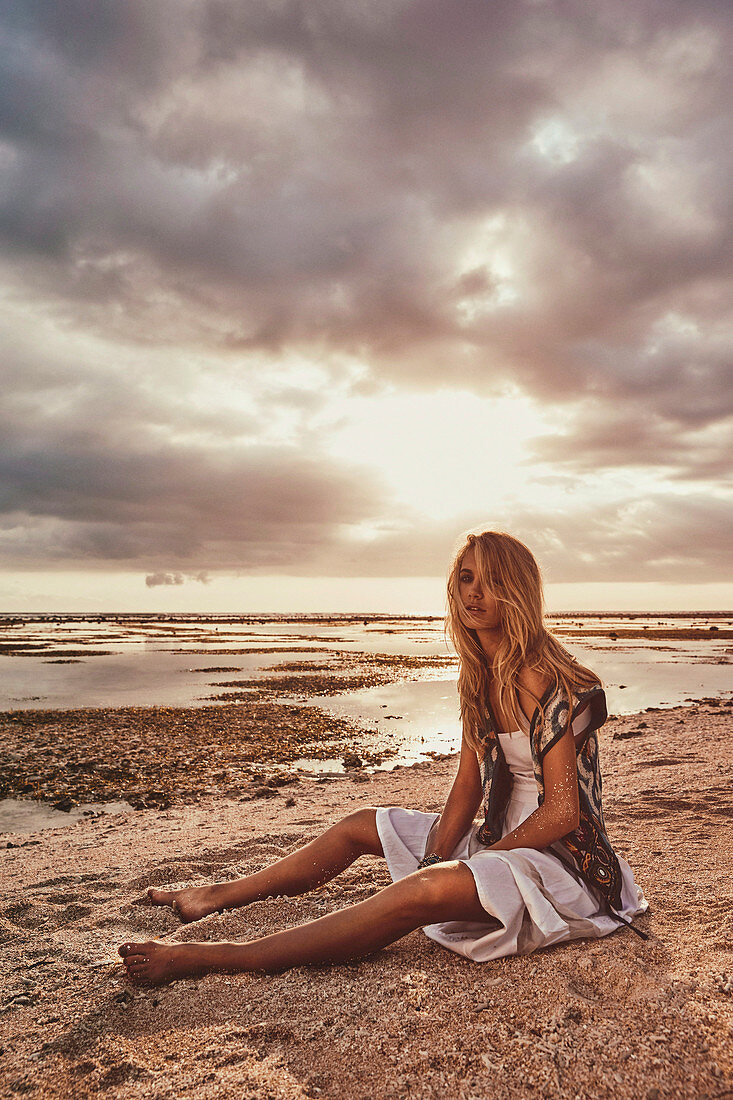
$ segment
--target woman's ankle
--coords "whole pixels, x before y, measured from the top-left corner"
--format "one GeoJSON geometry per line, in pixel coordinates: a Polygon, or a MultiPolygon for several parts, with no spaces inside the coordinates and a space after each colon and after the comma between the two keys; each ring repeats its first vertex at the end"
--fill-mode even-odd
{"type": "Polygon", "coordinates": [[[220,882],[212,884],[207,888],[205,899],[217,909],[239,908],[246,905],[257,899],[256,893],[248,889],[243,880],[220,882]]]}

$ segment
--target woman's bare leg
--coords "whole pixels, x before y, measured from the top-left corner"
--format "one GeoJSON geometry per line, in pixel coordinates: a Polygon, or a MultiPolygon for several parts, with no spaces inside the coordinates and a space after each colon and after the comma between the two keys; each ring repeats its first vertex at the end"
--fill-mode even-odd
{"type": "Polygon", "coordinates": [[[452,861],[420,870],[378,892],[364,901],[300,926],[245,943],[189,943],[168,945],[156,941],[123,944],[119,949],[129,977],[134,981],[144,983],[162,983],[176,978],[215,971],[278,971],[305,964],[336,963],[367,955],[401,938],[412,930],[427,924],[453,920],[481,922],[490,920],[479,901],[472,872],[463,863],[452,861]]]}
{"type": "Polygon", "coordinates": [[[290,896],[302,894],[332,879],[363,854],[384,855],[376,826],[376,809],[365,808],[348,816],[302,848],[262,870],[242,879],[173,891],[150,888],[148,894],[153,905],[171,905],[185,922],[196,920],[213,912],[239,907],[270,896],[290,896]]]}

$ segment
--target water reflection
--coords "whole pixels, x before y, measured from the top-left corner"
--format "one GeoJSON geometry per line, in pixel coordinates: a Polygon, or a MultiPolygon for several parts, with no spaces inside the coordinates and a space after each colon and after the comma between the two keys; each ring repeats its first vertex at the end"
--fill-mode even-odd
{"type": "MultiPolygon", "coordinates": [[[[386,616],[317,618],[194,616],[130,616],[85,618],[0,615],[2,678],[0,709],[54,709],[135,705],[198,706],[208,702],[218,679],[264,675],[263,669],[290,661],[309,661],[333,652],[442,656],[449,654],[440,618],[398,619],[386,616]]],[[[547,622],[551,629],[575,631],[561,638],[570,650],[609,682],[610,708],[621,714],[653,705],[668,705],[728,690],[731,642],[714,635],[733,626],[731,617],[616,615],[604,617],[561,616],[547,622]],[[708,631],[708,636],[698,640],[611,637],[617,630],[698,629],[708,631]]],[[[430,708],[420,727],[420,737],[449,722],[452,703],[440,710],[427,689],[422,704],[430,708]]],[[[413,707],[410,685],[395,685],[394,707],[400,713],[413,707]]],[[[363,692],[348,695],[348,709],[362,705],[363,692]]],[[[318,706],[346,706],[345,697],[333,701],[319,700],[318,706]]],[[[369,710],[370,719],[378,722],[382,716],[369,710]]],[[[403,713],[403,722],[417,721],[403,713]]]]}
{"type": "MultiPolygon", "coordinates": [[[[426,758],[430,752],[454,752],[459,749],[461,737],[456,681],[454,676],[392,684],[315,700],[309,703],[339,717],[350,719],[370,733],[368,747],[377,750],[385,746],[398,750],[385,766],[410,763],[426,758]]],[[[672,657],[646,646],[599,649],[575,645],[570,648],[579,661],[594,669],[604,682],[610,714],[622,715],[636,713],[649,707],[673,707],[694,699],[732,694],[730,666],[716,663],[718,655],[713,643],[697,643],[706,649],[697,651],[694,662],[684,646],[672,657]]]]}
{"type": "MultiPolygon", "coordinates": [[[[288,662],[306,662],[345,652],[439,657],[448,655],[441,619],[402,620],[388,617],[312,619],[249,619],[173,616],[127,617],[92,619],[0,616],[0,660],[4,674],[0,691],[0,709],[54,709],[133,706],[198,706],[208,703],[218,681],[269,675],[268,668],[288,662]]],[[[563,632],[562,641],[578,660],[594,669],[605,682],[610,712],[620,715],[731,693],[731,641],[721,634],[733,626],[731,618],[635,616],[561,617],[547,624],[563,632]],[[632,638],[613,635],[630,627],[639,631],[699,629],[702,637],[632,638]]],[[[382,769],[409,764],[460,748],[460,728],[455,672],[436,668],[414,673],[421,678],[328,697],[311,698],[307,704],[348,720],[365,733],[359,741],[365,751],[385,752],[382,769]]],[[[77,807],[68,814],[29,800],[0,802],[0,831],[29,832],[73,823],[94,812],[126,812],[128,803],[77,807]]],[[[291,765],[312,773],[345,773],[343,761],[302,758],[291,765]]]]}
{"type": "Polygon", "coordinates": [[[52,828],[68,826],[81,820],[106,814],[117,814],[130,811],[134,808],[127,802],[94,803],[82,804],[66,812],[55,809],[47,803],[26,799],[0,799],[0,833],[29,834],[52,828]]]}

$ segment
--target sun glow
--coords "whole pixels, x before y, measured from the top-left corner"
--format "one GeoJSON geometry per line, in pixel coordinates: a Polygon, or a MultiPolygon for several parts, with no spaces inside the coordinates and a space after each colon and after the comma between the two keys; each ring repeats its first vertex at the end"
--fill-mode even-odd
{"type": "Polygon", "coordinates": [[[458,391],[441,391],[431,394],[400,394],[354,399],[343,409],[343,419],[324,446],[333,456],[366,464],[383,478],[397,501],[436,520],[473,510],[483,513],[520,494],[530,472],[520,464],[527,458],[527,442],[550,427],[546,418],[530,400],[521,396],[481,397],[458,391]]]}

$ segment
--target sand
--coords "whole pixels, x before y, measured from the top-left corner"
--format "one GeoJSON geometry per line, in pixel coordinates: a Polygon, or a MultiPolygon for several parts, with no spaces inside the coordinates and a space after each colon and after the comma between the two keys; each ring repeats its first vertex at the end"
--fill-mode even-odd
{"type": "Polygon", "coordinates": [[[127,938],[246,938],[312,918],[362,898],[389,880],[382,860],[364,858],[326,887],[301,899],[273,899],[181,927],[173,913],[144,904],[146,886],[240,876],[282,855],[358,805],[401,805],[440,810],[456,769],[455,757],[367,777],[363,774],[322,782],[304,778],[265,799],[210,795],[199,802],[92,819],[30,837],[0,837],[2,872],[1,1096],[42,1097],[415,1097],[612,1097],[616,1100],[731,1096],[733,1088],[733,907],[731,893],[731,707],[711,702],[610,721],[600,733],[606,817],[611,841],[630,862],[651,906],[638,925],[651,935],[647,943],[625,928],[597,941],[579,941],[523,956],[476,965],[437,946],[417,931],[383,952],[349,966],[302,968],[280,975],[210,976],[142,992],[126,985],[114,951],[127,938]]]}

